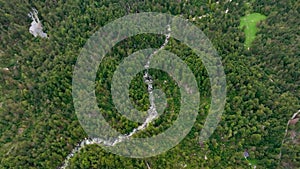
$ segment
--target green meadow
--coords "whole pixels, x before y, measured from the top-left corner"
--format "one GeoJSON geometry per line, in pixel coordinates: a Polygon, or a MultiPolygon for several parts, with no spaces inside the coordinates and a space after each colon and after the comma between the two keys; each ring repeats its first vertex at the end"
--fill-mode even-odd
{"type": "Polygon", "coordinates": [[[243,29],[245,27],[244,31],[245,33],[246,38],[245,45],[247,48],[250,47],[251,44],[255,38],[257,30],[256,24],[261,21],[265,19],[267,17],[259,13],[253,13],[248,15],[247,15],[241,18],[240,23],[240,28],[243,29]]]}

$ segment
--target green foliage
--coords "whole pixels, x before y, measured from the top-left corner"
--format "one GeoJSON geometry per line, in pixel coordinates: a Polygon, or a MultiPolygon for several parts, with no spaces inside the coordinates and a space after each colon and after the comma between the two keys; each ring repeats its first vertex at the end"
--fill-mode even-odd
{"type": "MultiPolygon", "coordinates": [[[[179,56],[195,74],[201,94],[201,104],[196,122],[187,137],[175,147],[161,155],[145,159],[132,159],[118,156],[107,152],[97,145],[90,145],[83,149],[70,160],[70,168],[147,168],[146,162],[153,168],[182,168],[186,164],[188,168],[244,168],[249,166],[243,157],[243,152],[247,147],[250,155],[249,160],[259,168],[299,168],[299,143],[288,139],[284,144],[281,164],[278,160],[279,150],[287,121],[295,111],[299,109],[300,102],[299,17],[300,3],[296,0],[280,1],[253,1],[250,6],[243,1],[230,2],[222,1],[218,4],[213,1],[117,1],[107,0],[96,2],[90,0],[40,1],[25,1],[23,4],[14,0],[8,1],[0,0],[0,92],[0,168],[57,168],[78,142],[87,136],[81,127],[75,114],[72,99],[72,71],[81,48],[94,32],[107,23],[127,14],[146,11],[170,13],[188,19],[203,31],[212,42],[221,57],[225,69],[227,85],[227,103],[220,124],[210,139],[199,145],[198,138],[210,106],[210,82],[205,67],[189,47],[171,38],[165,49],[179,56]],[[48,39],[34,38],[28,31],[31,22],[27,15],[33,6],[37,8],[46,33],[51,37],[48,39]],[[252,13],[264,14],[269,17],[258,25],[255,19],[263,17],[253,15],[254,23],[243,22],[250,27],[251,36],[246,34],[246,47],[251,44],[250,50],[245,50],[245,37],[240,25],[240,19],[248,13],[250,7],[252,13]],[[201,19],[197,18],[205,14],[208,16],[201,19]],[[228,7],[229,13],[223,13],[228,7]]],[[[151,47],[158,48],[164,41],[164,36],[160,35],[142,34],[125,40],[116,45],[106,56],[99,68],[95,84],[98,105],[103,111],[104,118],[117,130],[126,133],[139,125],[123,117],[117,112],[111,99],[110,88],[113,72],[125,57],[139,50],[151,47]]],[[[160,117],[144,131],[137,133],[134,137],[148,137],[160,133],[168,128],[177,117],[180,92],[174,80],[163,71],[150,70],[155,80],[154,84],[155,88],[163,90],[166,94],[168,106],[160,117]]],[[[130,84],[130,99],[137,109],[144,111],[148,109],[148,94],[141,78],[142,74],[138,74],[130,84]]],[[[299,124],[288,129],[299,131],[299,124]]]]}
{"type": "Polygon", "coordinates": [[[240,28],[244,30],[246,38],[245,43],[245,47],[250,47],[251,43],[252,43],[256,36],[257,31],[257,27],[256,25],[261,21],[267,18],[263,15],[259,13],[253,13],[248,15],[247,15],[241,18],[240,24],[240,28]]]}

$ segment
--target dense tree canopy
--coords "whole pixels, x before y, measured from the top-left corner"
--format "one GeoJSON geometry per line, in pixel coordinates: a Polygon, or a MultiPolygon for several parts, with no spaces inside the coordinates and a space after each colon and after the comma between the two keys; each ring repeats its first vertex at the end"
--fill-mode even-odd
{"type": "MultiPolygon", "coordinates": [[[[80,51],[89,37],[102,26],[129,13],[146,12],[159,12],[177,15],[189,20],[204,32],[211,41],[221,58],[226,73],[227,93],[225,111],[217,128],[208,141],[199,144],[198,137],[204,123],[210,105],[211,95],[211,87],[206,69],[201,61],[188,46],[171,37],[165,49],[179,56],[190,68],[194,73],[198,83],[201,101],[197,119],[192,129],[185,139],[169,151],[154,157],[142,159],[134,159],[118,156],[108,152],[96,145],[89,145],[71,159],[69,168],[147,168],[147,164],[152,168],[195,168],[248,168],[248,161],[260,168],[299,168],[300,136],[299,123],[289,126],[286,141],[282,144],[285,134],[286,124],[293,114],[300,109],[300,41],[299,34],[300,2],[295,0],[279,1],[257,1],[231,0],[225,1],[205,0],[173,1],[165,2],[161,0],[151,1],[138,1],[132,0],[124,1],[106,0],[102,1],[82,0],[63,0],[27,1],[20,3],[14,0],[0,0],[0,91],[0,168],[58,168],[77,143],[87,136],[80,124],[74,112],[72,96],[72,81],[73,69],[80,51]],[[257,24],[258,32],[249,49],[244,46],[245,38],[244,30],[239,27],[241,17],[253,13],[260,13],[267,18],[257,24]],[[48,34],[49,39],[33,37],[28,31],[31,21],[27,14],[33,6],[38,10],[43,29],[48,34]],[[249,153],[249,161],[245,160],[243,154],[246,148],[249,153]],[[282,150],[282,156],[279,160],[279,155],[282,150]]],[[[142,34],[127,39],[117,44],[106,56],[99,67],[95,84],[98,105],[104,112],[103,116],[115,129],[122,133],[128,133],[139,124],[122,117],[114,107],[110,91],[111,81],[114,71],[124,58],[137,51],[148,48],[158,48],[164,43],[165,35],[142,34]]],[[[165,92],[168,106],[161,117],[157,119],[145,130],[138,133],[133,137],[148,137],[162,132],[172,125],[178,114],[180,94],[177,84],[166,72],[151,69],[150,73],[155,78],[154,87],[165,92]]],[[[130,98],[138,110],[147,111],[149,105],[147,89],[140,72],[130,83],[130,98]]]]}

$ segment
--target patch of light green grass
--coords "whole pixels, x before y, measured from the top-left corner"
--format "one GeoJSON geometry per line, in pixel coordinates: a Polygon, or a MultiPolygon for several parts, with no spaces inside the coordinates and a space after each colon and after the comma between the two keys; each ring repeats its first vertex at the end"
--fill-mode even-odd
{"type": "Polygon", "coordinates": [[[263,15],[259,13],[253,13],[248,15],[247,15],[241,18],[240,23],[240,28],[243,29],[245,27],[244,31],[246,36],[245,45],[247,48],[250,47],[251,44],[255,38],[257,30],[257,26],[256,28],[257,23],[267,18],[263,15]]]}

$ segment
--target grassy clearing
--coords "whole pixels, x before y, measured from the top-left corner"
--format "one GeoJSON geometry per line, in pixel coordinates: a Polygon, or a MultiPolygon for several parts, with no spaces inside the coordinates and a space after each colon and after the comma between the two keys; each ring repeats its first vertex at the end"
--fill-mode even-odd
{"type": "Polygon", "coordinates": [[[248,15],[247,15],[241,18],[240,23],[240,28],[243,29],[245,27],[244,31],[246,36],[245,45],[247,48],[250,47],[251,44],[255,38],[257,30],[256,24],[261,21],[265,19],[267,17],[259,13],[253,13],[248,15]]]}

